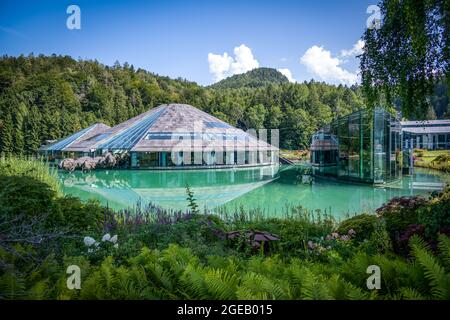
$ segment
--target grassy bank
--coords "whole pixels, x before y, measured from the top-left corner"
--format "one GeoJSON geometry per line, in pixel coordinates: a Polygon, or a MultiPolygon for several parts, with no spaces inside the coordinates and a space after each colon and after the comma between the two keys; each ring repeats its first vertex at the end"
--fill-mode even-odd
{"type": "MultiPolygon", "coordinates": [[[[294,206],[283,218],[269,218],[242,210],[234,212],[196,212],[195,194],[189,193],[190,207],[182,211],[168,211],[154,205],[147,205],[134,210],[113,211],[94,202],[82,203],[79,199],[58,195],[50,186],[57,182],[51,172],[44,173],[38,180],[34,170],[21,170],[19,175],[1,175],[0,183],[0,299],[450,299],[450,189],[426,199],[418,197],[394,199],[377,210],[377,215],[358,215],[338,223],[332,217],[294,206]],[[381,269],[381,289],[372,291],[366,287],[368,265],[378,265],[381,269]],[[67,289],[67,268],[75,264],[82,270],[81,290],[67,289]],[[16,186],[5,191],[5,184],[16,186]]],[[[6,167],[9,162],[0,161],[0,169],[6,167]]],[[[37,165],[30,161],[30,169],[37,165]]]]}
{"type": "Polygon", "coordinates": [[[432,151],[419,149],[414,149],[414,165],[418,167],[429,168],[438,170],[443,171],[450,174],[450,150],[436,150],[432,151]]]}
{"type": "Polygon", "coordinates": [[[295,162],[309,161],[310,157],[310,152],[307,150],[289,150],[281,149],[280,152],[280,156],[284,158],[292,161],[295,162]]]}

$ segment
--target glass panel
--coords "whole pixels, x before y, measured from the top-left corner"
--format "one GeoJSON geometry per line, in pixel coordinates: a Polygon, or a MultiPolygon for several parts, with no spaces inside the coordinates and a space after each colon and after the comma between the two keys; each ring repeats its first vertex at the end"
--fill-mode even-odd
{"type": "Polygon", "coordinates": [[[99,148],[104,149],[130,149],[145,135],[148,130],[158,118],[162,113],[166,109],[162,108],[161,110],[157,111],[146,116],[139,120],[131,126],[110,139],[99,146],[99,148]]]}
{"type": "Polygon", "coordinates": [[[385,141],[384,126],[384,119],[382,110],[374,110],[374,121],[374,183],[383,183],[384,179],[383,172],[385,171],[386,163],[385,141]]]}
{"type": "Polygon", "coordinates": [[[136,165],[140,167],[157,167],[160,165],[159,162],[159,154],[156,152],[140,152],[138,153],[131,153],[137,155],[137,163],[136,165]]]}
{"type": "Polygon", "coordinates": [[[386,182],[392,181],[391,177],[392,171],[392,165],[394,165],[394,171],[395,169],[395,155],[392,154],[393,150],[391,138],[391,133],[390,114],[383,110],[384,130],[384,150],[386,154],[386,161],[385,170],[383,170],[383,180],[386,182]]]}
{"type": "Polygon", "coordinates": [[[400,173],[402,160],[401,157],[400,140],[399,142],[400,136],[400,128],[399,124],[394,117],[389,115],[390,119],[391,139],[391,175],[390,177],[392,181],[398,178],[400,173]]]}
{"type": "Polygon", "coordinates": [[[360,150],[361,146],[360,131],[360,112],[353,114],[349,117],[349,176],[353,178],[360,178],[360,150]]]}
{"type": "Polygon", "coordinates": [[[362,113],[361,125],[362,137],[363,141],[362,142],[362,179],[369,182],[373,181],[373,168],[372,164],[373,154],[373,144],[372,140],[373,126],[373,111],[366,111],[362,113]]]}
{"type": "Polygon", "coordinates": [[[349,148],[348,127],[348,117],[344,117],[339,120],[338,126],[339,144],[339,163],[338,176],[343,178],[348,177],[349,148]]]}

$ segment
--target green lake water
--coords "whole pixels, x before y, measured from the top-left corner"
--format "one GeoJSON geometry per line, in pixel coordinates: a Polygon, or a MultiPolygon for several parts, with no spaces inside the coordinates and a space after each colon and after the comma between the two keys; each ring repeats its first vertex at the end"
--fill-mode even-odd
{"type": "Polygon", "coordinates": [[[121,209],[135,206],[139,201],[143,204],[151,202],[166,208],[183,209],[187,206],[185,184],[190,186],[200,207],[214,208],[224,206],[231,210],[242,207],[249,209],[259,208],[266,214],[273,216],[281,216],[288,206],[299,205],[309,209],[321,209],[339,217],[364,211],[371,212],[393,197],[404,195],[426,194],[438,188],[439,184],[450,183],[450,176],[432,170],[416,169],[414,176],[405,176],[399,181],[384,187],[338,182],[328,179],[314,178],[311,184],[304,183],[303,171],[297,167],[278,169],[278,167],[261,167],[244,169],[164,171],[124,170],[104,170],[87,173],[77,172],[71,173],[59,172],[65,193],[85,199],[97,199],[102,203],[116,209],[121,209]]]}

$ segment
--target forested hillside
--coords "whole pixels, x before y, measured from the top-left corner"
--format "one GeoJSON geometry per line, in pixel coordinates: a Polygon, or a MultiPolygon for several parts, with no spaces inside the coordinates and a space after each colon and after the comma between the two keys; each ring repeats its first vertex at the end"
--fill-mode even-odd
{"type": "Polygon", "coordinates": [[[103,122],[109,125],[114,125],[160,104],[174,102],[190,104],[241,128],[280,128],[281,142],[283,148],[304,148],[308,146],[311,135],[316,129],[330,121],[333,116],[345,114],[362,107],[363,103],[359,90],[355,88],[338,87],[313,82],[302,84],[270,84],[257,88],[238,88],[234,89],[206,88],[181,79],[174,80],[156,75],[140,69],[136,70],[128,64],[107,67],[95,61],[78,61],[66,56],[21,56],[0,58],[0,149],[3,153],[32,154],[45,140],[60,138],[96,122],[103,122]]]}
{"type": "Polygon", "coordinates": [[[222,80],[210,86],[213,88],[218,88],[222,89],[231,88],[240,88],[244,87],[255,88],[262,87],[266,86],[270,84],[285,84],[289,82],[288,78],[280,72],[275,69],[269,68],[257,68],[242,74],[237,74],[222,80]]]}

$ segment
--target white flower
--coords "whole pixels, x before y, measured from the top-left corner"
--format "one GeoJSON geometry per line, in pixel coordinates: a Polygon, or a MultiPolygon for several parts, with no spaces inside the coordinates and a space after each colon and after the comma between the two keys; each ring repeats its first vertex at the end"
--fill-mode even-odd
{"type": "Polygon", "coordinates": [[[112,243],[116,243],[118,239],[118,237],[119,236],[115,235],[108,240],[112,243]]]}
{"type": "Polygon", "coordinates": [[[118,249],[116,248],[118,248],[118,244],[116,244],[118,243],[114,244],[114,248],[118,249]]]}
{"type": "Polygon", "coordinates": [[[96,240],[94,238],[90,237],[86,236],[88,237],[84,237],[84,244],[89,247],[90,246],[94,244],[95,242],[96,244],[96,240]]]}
{"type": "Polygon", "coordinates": [[[110,235],[108,232],[107,234],[106,234],[102,237],[102,241],[105,242],[106,241],[110,241],[111,236],[110,235]]]}
{"type": "Polygon", "coordinates": [[[94,244],[96,248],[101,244],[99,242],[95,242],[95,244],[94,244]]]}

